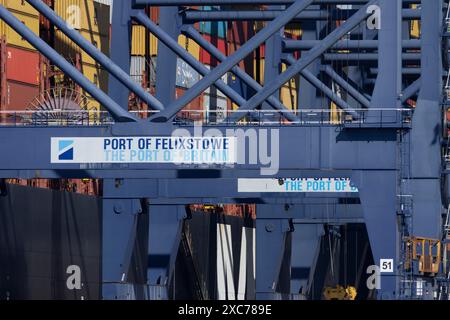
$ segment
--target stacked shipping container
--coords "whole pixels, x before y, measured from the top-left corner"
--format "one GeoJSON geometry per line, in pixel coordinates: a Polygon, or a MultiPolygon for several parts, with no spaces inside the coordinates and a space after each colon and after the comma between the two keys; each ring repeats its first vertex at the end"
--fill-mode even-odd
{"type": "MultiPolygon", "coordinates": [[[[12,110],[20,111],[26,109],[31,101],[39,96],[44,90],[49,89],[49,82],[53,86],[65,86],[76,87],[71,80],[66,77],[55,68],[48,65],[47,60],[43,57],[25,40],[1,21],[0,26],[1,39],[0,46],[1,73],[1,110],[5,111],[12,110]]],[[[0,0],[1,4],[8,8],[11,12],[36,34],[41,36],[61,54],[79,68],[92,82],[97,84],[103,90],[107,90],[107,75],[104,70],[57,29],[51,30],[52,26],[44,19],[39,16],[38,12],[25,1],[11,0],[0,0]]],[[[109,6],[90,0],[45,0],[47,4],[53,7],[57,14],[73,25],[82,35],[100,48],[104,53],[108,53],[109,47],[109,6]]],[[[67,179],[57,180],[33,179],[29,180],[13,179],[7,182],[33,187],[47,188],[94,195],[101,195],[101,181],[86,179],[67,179]]],[[[89,98],[89,108],[99,109],[100,105],[94,99],[89,98]]]]}
{"type": "MultiPolygon", "coordinates": [[[[57,14],[70,24],[88,40],[104,53],[109,55],[110,6],[91,0],[59,0],[54,2],[54,9],[57,14]]],[[[59,30],[55,27],[54,47],[60,53],[80,69],[86,77],[104,91],[107,92],[108,82],[108,74],[95,60],[83,51],[59,30]]],[[[91,97],[87,92],[83,92],[89,99],[88,109],[100,110],[100,104],[91,97]]],[[[55,83],[60,84],[67,81],[64,76],[55,83]]]]}

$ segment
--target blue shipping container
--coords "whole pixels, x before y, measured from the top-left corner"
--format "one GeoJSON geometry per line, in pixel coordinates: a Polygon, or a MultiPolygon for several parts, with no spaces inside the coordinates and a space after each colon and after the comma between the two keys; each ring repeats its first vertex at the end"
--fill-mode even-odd
{"type": "MultiPolygon", "coordinates": [[[[217,37],[225,39],[227,34],[227,26],[228,28],[227,22],[219,21],[215,21],[211,22],[200,22],[199,24],[200,28],[200,32],[203,33],[211,35],[217,37]]],[[[208,11],[215,10],[220,10],[216,7],[208,6],[204,6],[203,5],[202,10],[208,11]]]]}

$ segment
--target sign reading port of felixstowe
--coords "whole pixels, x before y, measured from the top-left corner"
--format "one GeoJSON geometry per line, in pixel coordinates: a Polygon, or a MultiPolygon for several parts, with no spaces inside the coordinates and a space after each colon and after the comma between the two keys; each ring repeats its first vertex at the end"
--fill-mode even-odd
{"type": "Polygon", "coordinates": [[[244,178],[242,179],[238,179],[238,192],[243,193],[355,193],[359,192],[356,186],[351,181],[349,178],[306,178],[272,179],[248,179],[244,178]]]}
{"type": "Polygon", "coordinates": [[[71,138],[53,137],[51,140],[51,163],[75,163],[79,164],[102,163],[156,163],[179,164],[232,164],[236,163],[236,137],[116,137],[112,138],[82,137],[71,138]]]}

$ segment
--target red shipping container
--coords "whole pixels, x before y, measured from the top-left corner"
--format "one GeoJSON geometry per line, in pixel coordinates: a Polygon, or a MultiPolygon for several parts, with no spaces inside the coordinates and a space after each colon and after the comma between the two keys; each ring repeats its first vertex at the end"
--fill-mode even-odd
{"type": "MultiPolygon", "coordinates": [[[[202,112],[203,108],[203,94],[196,98],[187,105],[180,111],[179,115],[183,118],[190,119],[196,121],[201,121],[204,117],[204,113],[202,112]]],[[[180,98],[183,95],[186,90],[181,88],[176,88],[176,99],[180,98]]]]}
{"type": "Polygon", "coordinates": [[[39,94],[39,86],[36,86],[12,81],[8,81],[6,89],[6,104],[4,110],[9,110],[20,111],[24,110],[28,107],[30,102],[34,100],[39,94]]]}
{"type": "Polygon", "coordinates": [[[255,35],[253,24],[246,21],[236,21],[238,22],[229,23],[228,26],[227,37],[229,42],[234,43],[240,44],[241,45],[245,43],[251,38],[255,35]]]}
{"type": "Polygon", "coordinates": [[[40,79],[40,60],[39,53],[12,47],[7,47],[7,53],[6,76],[8,80],[12,80],[35,85],[39,85],[40,79]]]}
{"type": "MultiPolygon", "coordinates": [[[[205,39],[214,46],[220,50],[220,52],[227,56],[228,56],[231,49],[227,42],[223,39],[205,34],[203,34],[203,38],[205,39]]],[[[204,64],[212,66],[216,66],[218,63],[217,59],[211,57],[211,56],[207,51],[202,48],[201,47],[200,54],[200,61],[204,64]]]]}

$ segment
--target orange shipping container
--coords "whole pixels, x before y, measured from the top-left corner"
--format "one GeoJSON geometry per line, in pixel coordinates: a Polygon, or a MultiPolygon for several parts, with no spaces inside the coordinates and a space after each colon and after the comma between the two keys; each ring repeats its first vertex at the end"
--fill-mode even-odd
{"type": "Polygon", "coordinates": [[[39,85],[40,79],[40,60],[39,53],[21,49],[12,47],[7,47],[7,54],[6,75],[7,79],[21,82],[34,85],[39,85]]]}
{"type": "Polygon", "coordinates": [[[6,98],[4,110],[10,110],[19,111],[24,110],[28,107],[29,103],[37,97],[39,93],[39,86],[36,86],[13,81],[8,81],[6,87],[7,91],[6,94],[6,98]]]}

